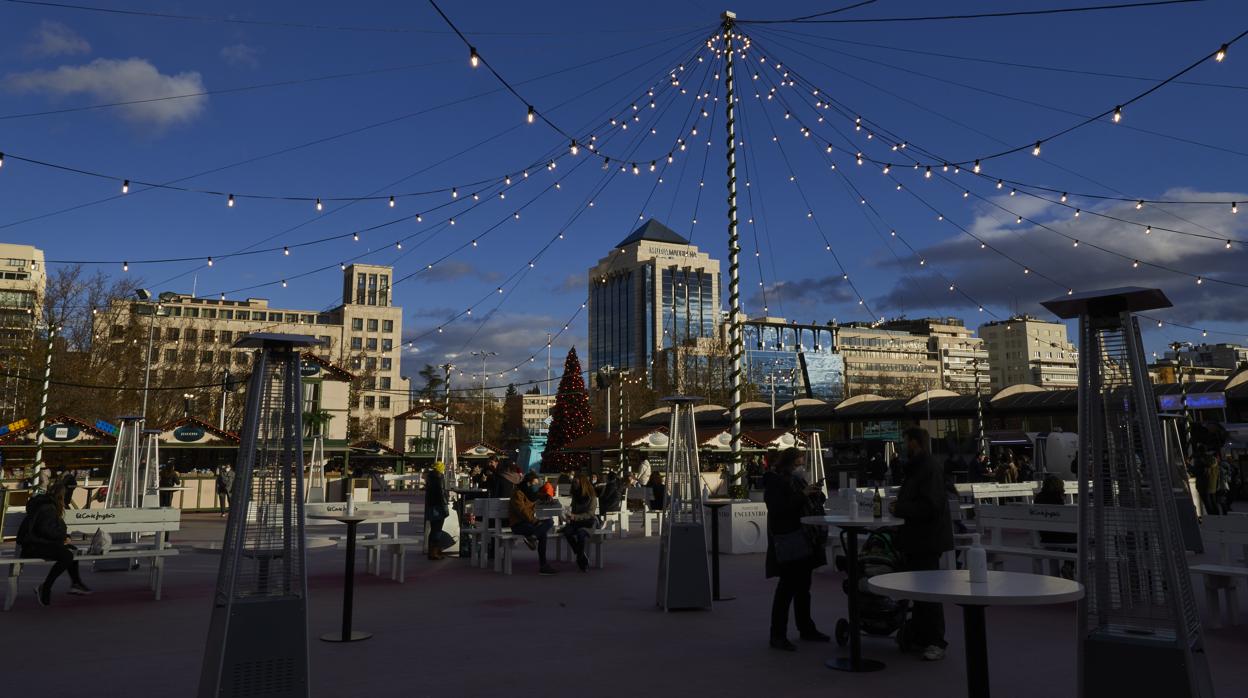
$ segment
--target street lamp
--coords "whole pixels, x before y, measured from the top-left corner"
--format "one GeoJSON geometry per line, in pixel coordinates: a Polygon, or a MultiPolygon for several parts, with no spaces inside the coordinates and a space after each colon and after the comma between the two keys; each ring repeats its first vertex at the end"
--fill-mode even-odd
{"type": "Polygon", "coordinates": [[[40,410],[36,435],[36,450],[34,458],[34,465],[39,465],[42,461],[44,434],[46,424],[47,408],[52,364],[53,344],[56,332],[59,328],[53,324],[42,324],[47,332],[45,371],[41,394],[40,410]]]}
{"type": "Polygon", "coordinates": [[[182,396],[184,400],[184,417],[190,417],[191,408],[191,404],[196,395],[189,393],[184,393],[182,396]]]}
{"type": "Polygon", "coordinates": [[[486,370],[486,362],[488,358],[497,356],[497,353],[492,351],[487,352],[483,351],[479,352],[475,351],[470,354],[475,357],[480,357],[482,364],[482,390],[480,428],[480,441],[484,444],[484,423],[486,403],[486,384],[488,377],[486,370]]]}
{"type": "Polygon", "coordinates": [[[163,305],[158,302],[153,304],[151,300],[152,296],[149,290],[140,288],[135,290],[134,294],[141,307],[147,308],[150,314],[149,328],[145,361],[144,382],[141,415],[145,421],[149,395],[150,383],[151,358],[154,336],[154,326],[156,317],[166,315],[163,305]]]}

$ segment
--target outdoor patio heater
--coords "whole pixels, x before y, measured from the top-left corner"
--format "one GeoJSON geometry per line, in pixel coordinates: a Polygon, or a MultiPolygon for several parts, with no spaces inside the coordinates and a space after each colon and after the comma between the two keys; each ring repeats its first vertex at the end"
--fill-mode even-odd
{"type": "Polygon", "coordinates": [[[1156,695],[1207,698],[1213,695],[1199,620],[1188,575],[1176,504],[1175,484],[1163,454],[1157,404],[1148,374],[1135,312],[1172,306],[1161,290],[1129,287],[1064,296],[1042,304],[1061,318],[1079,318],[1079,578],[1087,592],[1079,607],[1079,690],[1081,696],[1156,695]]]}
{"type": "Polygon", "coordinates": [[[821,442],[821,429],[812,429],[807,431],[808,439],[808,466],[810,480],[809,484],[817,484],[826,498],[827,492],[826,473],[821,442]]]}
{"type": "Polygon", "coordinates": [[[136,416],[124,416],[119,418],[118,436],[105,499],[105,508],[133,508],[138,506],[140,501],[140,484],[142,476],[140,468],[143,424],[143,418],[136,416]]]}
{"type": "Polygon", "coordinates": [[[140,460],[141,506],[145,508],[156,508],[160,506],[160,477],[159,438],[161,431],[157,429],[143,429],[142,434],[143,440],[140,460]]]}
{"type": "Polygon", "coordinates": [[[305,698],[309,695],[303,475],[302,384],[300,372],[300,350],[318,343],[314,336],[259,333],[242,337],[234,347],[257,349],[247,390],[247,401],[227,521],[198,693],[200,698],[259,696],[305,698]]]}
{"type": "Polygon", "coordinates": [[[662,522],[657,591],[657,605],[668,611],[678,609],[711,609],[712,593],[702,501],[698,446],[693,404],[702,398],[675,395],[664,399],[671,407],[667,461],[667,486],[668,500],[662,522]]]}
{"type": "MultiPolygon", "coordinates": [[[[435,447],[435,462],[441,462],[445,465],[444,485],[447,490],[448,501],[453,505],[458,495],[449,491],[452,488],[458,487],[457,451],[456,446],[456,427],[462,423],[449,419],[440,419],[433,422],[438,428],[435,447]]],[[[442,530],[455,540],[454,545],[443,549],[444,553],[458,553],[460,549],[460,523],[456,512],[452,506],[451,514],[443,523],[442,530]]],[[[428,533],[430,529],[426,523],[424,529],[426,538],[425,549],[429,549],[428,533]]]]}
{"type": "Polygon", "coordinates": [[[309,468],[309,474],[305,502],[320,503],[325,502],[326,484],[324,470],[325,466],[324,447],[324,436],[318,433],[313,439],[309,468]]]}

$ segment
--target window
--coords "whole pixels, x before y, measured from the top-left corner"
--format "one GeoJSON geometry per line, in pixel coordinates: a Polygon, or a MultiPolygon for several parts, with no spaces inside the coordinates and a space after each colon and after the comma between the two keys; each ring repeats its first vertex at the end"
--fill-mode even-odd
{"type": "Polygon", "coordinates": [[[377,338],[368,338],[366,344],[367,349],[374,352],[377,348],[377,338]]]}
{"type": "Polygon", "coordinates": [[[210,319],[216,319],[217,315],[217,311],[214,309],[203,309],[203,317],[210,319]]]}
{"type": "Polygon", "coordinates": [[[164,361],[171,364],[176,363],[177,359],[177,351],[173,349],[167,349],[164,353],[164,361]]]}
{"type": "Polygon", "coordinates": [[[379,379],[380,383],[380,388],[384,390],[389,390],[391,387],[391,377],[382,377],[379,379]]]}
{"type": "Polygon", "coordinates": [[[213,351],[205,351],[201,353],[201,363],[212,363],[214,356],[213,351]]]}
{"type": "Polygon", "coordinates": [[[185,340],[188,342],[194,342],[198,341],[198,331],[193,328],[187,328],[185,334],[185,340]]]}
{"type": "Polygon", "coordinates": [[[234,360],[235,364],[241,365],[245,365],[247,362],[248,353],[244,352],[239,352],[234,354],[234,360]]]}
{"type": "Polygon", "coordinates": [[[284,320],[286,323],[295,324],[299,322],[299,315],[292,313],[285,313],[284,320]]]}
{"type": "Polygon", "coordinates": [[[379,399],[379,407],[382,409],[390,409],[390,402],[391,398],[388,396],[380,396],[379,399]]]}
{"type": "Polygon", "coordinates": [[[362,348],[363,344],[362,338],[358,336],[352,336],[350,342],[350,347],[354,350],[358,350],[362,348]]]}
{"type": "Polygon", "coordinates": [[[372,396],[365,396],[363,402],[365,409],[375,409],[375,398],[372,396]]]}
{"type": "Polygon", "coordinates": [[[219,316],[223,319],[233,319],[234,315],[234,311],[225,309],[219,311],[219,316]]]}
{"type": "Polygon", "coordinates": [[[381,359],[380,365],[381,371],[390,370],[392,366],[392,361],[389,357],[381,359]]]}
{"type": "Polygon", "coordinates": [[[382,340],[382,351],[391,351],[393,348],[393,340],[388,338],[382,340]]]}
{"type": "Polygon", "coordinates": [[[250,311],[239,310],[235,312],[236,319],[245,320],[251,319],[251,315],[250,311]]]}
{"type": "Polygon", "coordinates": [[[203,330],[202,335],[202,341],[206,343],[213,343],[215,340],[215,330],[203,330]]]}
{"type": "Polygon", "coordinates": [[[161,336],[161,330],[157,327],[152,327],[151,330],[151,336],[154,341],[159,340],[161,336]]]}
{"type": "Polygon", "coordinates": [[[362,361],[360,357],[356,356],[351,358],[351,368],[354,370],[359,370],[361,367],[362,361]]]}
{"type": "Polygon", "coordinates": [[[219,332],[219,341],[224,344],[231,344],[233,341],[233,332],[231,331],[224,330],[219,332]]]}
{"type": "Polygon", "coordinates": [[[367,322],[367,327],[368,331],[373,332],[377,332],[379,327],[379,323],[377,319],[369,319],[367,322]]]}
{"type": "Polygon", "coordinates": [[[376,378],[371,376],[364,379],[363,384],[364,388],[372,390],[376,388],[376,378]]]}
{"type": "Polygon", "coordinates": [[[173,341],[179,340],[180,332],[180,328],[167,328],[165,331],[166,340],[173,341]]]}
{"type": "Polygon", "coordinates": [[[382,320],[382,332],[389,333],[393,332],[393,320],[382,320]]]}
{"type": "Polygon", "coordinates": [[[353,318],[351,326],[352,330],[357,331],[363,331],[363,318],[353,318]]]}
{"type": "Polygon", "coordinates": [[[200,312],[198,308],[186,308],[184,311],[185,316],[190,317],[199,317],[200,312]]]}
{"type": "Polygon", "coordinates": [[[378,434],[381,439],[390,439],[390,420],[385,418],[378,419],[378,434]]]}
{"type": "Polygon", "coordinates": [[[111,329],[111,337],[114,339],[119,339],[125,336],[125,330],[124,326],[118,325],[114,325],[111,329]]]}
{"type": "Polygon", "coordinates": [[[282,318],[282,313],[269,312],[267,315],[267,321],[272,322],[281,322],[282,318]]]}
{"type": "Polygon", "coordinates": [[[318,338],[324,348],[330,349],[332,345],[332,337],[325,335],[321,335],[323,336],[318,336],[318,338]]]}
{"type": "Polygon", "coordinates": [[[368,370],[375,370],[377,366],[377,359],[372,357],[368,357],[365,361],[365,368],[368,370]]]}

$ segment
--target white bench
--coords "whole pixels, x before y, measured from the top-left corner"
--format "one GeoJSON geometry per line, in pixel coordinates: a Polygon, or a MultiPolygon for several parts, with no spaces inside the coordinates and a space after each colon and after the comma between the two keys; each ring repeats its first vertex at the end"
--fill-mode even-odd
{"type": "Polygon", "coordinates": [[[1207,551],[1218,549],[1218,563],[1190,565],[1190,572],[1204,577],[1207,604],[1211,618],[1211,625],[1216,627],[1220,615],[1219,590],[1225,593],[1228,625],[1236,625],[1238,618],[1238,579],[1248,579],[1248,565],[1235,565],[1232,556],[1232,550],[1238,548],[1248,556],[1248,516],[1225,515],[1221,516],[1206,516],[1201,525],[1201,531],[1207,551]]]}
{"type": "MultiPolygon", "coordinates": [[[[136,540],[142,541],[142,534],[152,534],[151,545],[141,542],[114,545],[107,553],[96,555],[79,554],[75,559],[80,562],[92,562],[102,560],[149,559],[150,563],[148,585],[156,600],[161,600],[163,583],[164,559],[179,553],[168,544],[168,532],[180,530],[181,509],[169,508],[108,508],[110,509],[66,510],[64,516],[67,533],[92,536],[98,528],[116,538],[122,534],[140,533],[136,540]]],[[[22,570],[28,566],[53,565],[52,561],[35,558],[19,558],[10,554],[0,557],[0,565],[9,567],[7,591],[3,609],[7,612],[14,605],[18,590],[18,583],[22,570]]]]}
{"type": "MultiPolygon", "coordinates": [[[[466,503],[466,511],[470,511],[477,521],[471,526],[465,527],[461,530],[461,534],[470,547],[470,561],[473,566],[484,568],[489,567],[489,548],[497,537],[502,535],[505,523],[508,517],[509,500],[500,498],[477,498],[466,503]]],[[[495,563],[496,571],[501,571],[502,561],[496,550],[495,563]]]]}
{"type": "Polygon", "coordinates": [[[1026,557],[1032,559],[1035,574],[1043,574],[1043,561],[1050,561],[1051,573],[1056,577],[1061,563],[1077,561],[1077,552],[1070,550],[1073,545],[1053,546],[1042,543],[1039,534],[1043,532],[1077,533],[1077,507],[1073,505],[1054,505],[1015,504],[1011,505],[977,505],[975,510],[978,528],[982,536],[987,536],[987,541],[981,541],[994,567],[999,568],[1001,564],[999,558],[1003,556],[1026,557]],[[1021,530],[1030,533],[1031,545],[1026,547],[1005,545],[1003,539],[1004,530],[1021,530]]]}
{"type": "MultiPolygon", "coordinates": [[[[586,544],[591,566],[602,570],[605,566],[605,560],[603,552],[603,544],[612,531],[608,528],[592,528],[587,530],[589,537],[586,544]]],[[[556,542],[556,559],[562,561],[572,561],[572,548],[570,544],[565,545],[566,540],[562,533],[552,531],[552,535],[557,535],[556,542]]]]}
{"type": "MultiPolygon", "coordinates": [[[[399,532],[399,524],[410,522],[410,508],[407,502],[373,501],[357,505],[358,509],[370,512],[380,512],[386,516],[387,520],[364,520],[360,525],[375,525],[374,532],[357,535],[357,545],[366,551],[366,568],[369,573],[380,576],[382,553],[389,553],[391,561],[391,579],[400,583],[405,580],[406,547],[413,546],[423,548],[424,536],[402,536],[399,532]]],[[[306,527],[340,525],[336,520],[312,518],[312,514],[323,515],[346,512],[346,503],[341,502],[305,503],[306,527]]],[[[345,542],[341,537],[333,536],[341,544],[345,542]]]]}
{"type": "MultiPolygon", "coordinates": [[[[495,545],[495,571],[511,576],[516,543],[524,541],[526,536],[516,533],[506,532],[493,537],[495,545]]],[[[558,537],[561,535],[553,528],[545,535],[558,537]]]]}

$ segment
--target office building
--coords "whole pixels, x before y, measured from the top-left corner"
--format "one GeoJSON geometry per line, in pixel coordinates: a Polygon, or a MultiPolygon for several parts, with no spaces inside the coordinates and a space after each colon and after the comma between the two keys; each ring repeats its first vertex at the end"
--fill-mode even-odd
{"type": "MultiPolygon", "coordinates": [[[[744,366],[745,380],[755,386],[759,400],[769,400],[774,386],[777,404],[807,397],[836,402],[845,397],[846,368],[844,359],[837,351],[836,326],[792,323],[783,318],[761,317],[743,322],[744,366]]],[[[726,337],[728,329],[726,324],[724,331],[726,337]]]]}
{"type": "Polygon", "coordinates": [[[940,388],[940,362],[929,350],[929,336],[917,335],[905,330],[890,330],[863,323],[851,323],[837,327],[837,347],[844,360],[848,396],[864,394],[874,394],[890,397],[909,397],[926,390],[940,388]]]}
{"type": "Polygon", "coordinates": [[[935,387],[964,394],[974,394],[977,388],[984,394],[990,391],[989,357],[983,339],[975,336],[959,317],[929,317],[913,319],[896,319],[879,324],[881,329],[905,331],[914,334],[927,336],[929,359],[936,362],[938,369],[938,380],[935,387]]]}
{"type": "Polygon", "coordinates": [[[31,351],[41,315],[47,279],[43,251],[32,246],[0,243],[0,372],[8,374],[0,380],[0,425],[9,423],[24,416],[21,412],[35,384],[20,377],[30,374],[31,351]]]}
{"type": "Polygon", "coordinates": [[[614,250],[588,271],[589,298],[588,303],[589,343],[588,370],[593,372],[604,366],[626,369],[650,370],[658,352],[675,347],[684,347],[717,340],[721,318],[719,262],[690,244],[688,240],[656,220],[650,219],[615,246],[614,250]]]}
{"type": "Polygon", "coordinates": [[[1189,367],[1227,369],[1233,371],[1248,364],[1248,347],[1231,343],[1203,344],[1182,347],[1178,352],[1170,351],[1165,353],[1165,357],[1175,361],[1183,366],[1185,370],[1189,367]]]}
{"type": "Polygon", "coordinates": [[[1072,388],[1078,385],[1078,352],[1068,340],[1066,325],[1060,322],[1049,322],[1027,315],[1019,315],[1006,320],[990,322],[980,326],[979,335],[983,340],[989,356],[991,387],[994,392],[1008,386],[1019,384],[1031,384],[1046,388],[1072,388]]]}
{"type": "Polygon", "coordinates": [[[548,421],[557,396],[553,394],[523,394],[522,399],[522,419],[525,430],[530,434],[547,433],[549,426],[548,421]]]}
{"type": "Polygon", "coordinates": [[[236,374],[246,373],[252,352],[233,348],[233,344],[247,333],[266,332],[315,335],[323,345],[310,351],[354,373],[360,381],[348,426],[353,434],[374,431],[382,443],[391,443],[393,418],[408,409],[409,381],[400,375],[402,309],[392,305],[390,290],[393,269],[387,266],[354,264],[344,270],[342,304],[328,311],[303,310],[271,307],[266,299],[226,300],[166,292],[148,301],[128,300],[114,301],[114,311],[97,317],[97,323],[115,323],[110,327],[95,327],[97,336],[123,342],[130,335],[121,321],[129,316],[144,329],[152,322],[152,385],[159,385],[164,373],[195,370],[213,378],[230,369],[236,374]]]}

